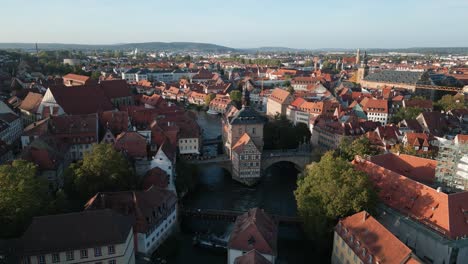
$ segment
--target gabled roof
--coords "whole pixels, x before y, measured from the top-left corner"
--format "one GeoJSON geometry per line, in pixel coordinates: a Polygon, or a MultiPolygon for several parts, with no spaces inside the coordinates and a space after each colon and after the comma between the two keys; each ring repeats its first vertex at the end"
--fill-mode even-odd
{"type": "Polygon", "coordinates": [[[147,189],[153,186],[164,189],[168,187],[169,183],[169,177],[165,171],[158,167],[149,170],[145,175],[143,181],[142,187],[143,189],[147,189]]]}
{"type": "Polygon", "coordinates": [[[387,153],[371,157],[370,160],[374,163],[382,167],[417,181],[427,184],[432,184],[435,180],[435,172],[437,164],[437,161],[433,160],[410,155],[402,154],[387,153]]]}
{"type": "Polygon", "coordinates": [[[379,189],[378,195],[383,203],[404,215],[409,217],[430,229],[446,237],[453,239],[459,238],[468,235],[468,205],[466,202],[468,199],[468,192],[463,192],[447,194],[398,173],[385,168],[373,162],[358,157],[353,162],[355,168],[366,173],[375,187],[379,189]]]}
{"type": "Polygon", "coordinates": [[[166,217],[168,212],[177,204],[177,197],[173,191],[162,189],[152,186],[144,191],[101,192],[97,194],[89,200],[85,206],[85,212],[91,212],[95,210],[103,209],[107,208],[112,209],[121,214],[132,217],[135,225],[135,231],[139,233],[145,233],[156,223],[160,223],[160,221],[166,217]]]}
{"type": "Polygon", "coordinates": [[[77,115],[90,114],[104,111],[113,110],[113,106],[110,100],[105,96],[104,92],[95,85],[73,86],[69,87],[63,86],[53,86],[49,87],[49,89],[58,104],[63,108],[65,113],[69,115],[77,115]]]}
{"type": "Polygon", "coordinates": [[[237,217],[235,224],[228,243],[228,248],[244,251],[249,251],[254,249],[263,254],[267,254],[275,256],[277,255],[277,240],[278,230],[277,225],[262,209],[254,208],[242,215],[237,217]]]}
{"type": "Polygon", "coordinates": [[[244,133],[235,144],[231,149],[237,153],[239,153],[243,152],[244,147],[249,144],[253,144],[258,151],[258,148],[247,133],[244,133]]]}
{"type": "Polygon", "coordinates": [[[25,98],[21,103],[19,107],[22,110],[34,113],[36,112],[41,102],[43,97],[41,94],[37,93],[29,92],[25,98]]]}
{"type": "Polygon", "coordinates": [[[97,210],[55,215],[50,215],[33,218],[32,222],[19,241],[19,250],[22,256],[28,256],[37,255],[55,252],[62,252],[70,250],[77,250],[85,248],[91,248],[99,246],[105,246],[125,243],[132,227],[132,219],[126,216],[121,215],[111,210],[107,209],[105,210],[97,210]]]}
{"type": "Polygon", "coordinates": [[[411,250],[373,217],[369,215],[365,210],[340,220],[338,224],[335,228],[336,233],[341,237],[361,260],[365,263],[370,263],[368,258],[372,257],[372,263],[380,263],[384,264],[403,263],[410,257],[411,250]]]}
{"type": "Polygon", "coordinates": [[[272,100],[281,104],[285,104],[287,99],[291,97],[290,93],[287,91],[283,89],[279,88],[275,88],[269,97],[269,99],[273,99],[272,100]]]}
{"type": "Polygon", "coordinates": [[[137,132],[133,131],[123,132],[117,136],[115,141],[114,146],[118,151],[122,151],[129,156],[135,158],[142,158],[147,156],[147,142],[145,138],[137,132]]]}

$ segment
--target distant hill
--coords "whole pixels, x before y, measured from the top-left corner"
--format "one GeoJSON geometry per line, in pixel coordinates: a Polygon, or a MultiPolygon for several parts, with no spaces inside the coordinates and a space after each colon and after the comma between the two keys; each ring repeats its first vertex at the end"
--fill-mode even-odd
{"type": "MultiPolygon", "coordinates": [[[[137,48],[144,51],[162,51],[185,52],[212,52],[216,53],[231,52],[238,51],[235,49],[219,45],[205,43],[183,42],[148,42],[146,43],[128,43],[122,44],[100,45],[72,44],[50,43],[38,43],[38,48],[44,50],[61,50],[65,49],[86,50],[131,50],[137,48]]],[[[0,43],[0,49],[12,49],[35,50],[35,43],[0,43]]]]}
{"type": "MultiPolygon", "coordinates": [[[[136,48],[143,51],[159,51],[182,52],[195,52],[218,53],[236,52],[237,53],[249,53],[253,54],[257,52],[268,53],[272,53],[276,52],[283,53],[290,52],[288,53],[303,52],[311,53],[334,52],[339,52],[354,53],[356,49],[342,48],[299,49],[284,47],[265,47],[241,49],[237,49],[219,45],[207,43],[185,42],[148,42],[144,43],[131,43],[117,44],[97,45],[75,44],[47,43],[38,43],[39,50],[128,50],[132,50],[136,48]]],[[[360,49],[363,51],[365,50],[369,53],[377,53],[396,52],[409,53],[432,54],[446,55],[447,54],[468,54],[468,47],[413,47],[411,48],[398,48],[394,49],[382,48],[376,48],[360,49]]],[[[35,43],[0,43],[0,49],[19,49],[31,51],[35,49],[35,43]]]]}
{"type": "Polygon", "coordinates": [[[243,49],[244,51],[249,52],[289,52],[299,52],[308,51],[305,49],[299,49],[284,47],[260,47],[258,48],[253,48],[243,49]]]}

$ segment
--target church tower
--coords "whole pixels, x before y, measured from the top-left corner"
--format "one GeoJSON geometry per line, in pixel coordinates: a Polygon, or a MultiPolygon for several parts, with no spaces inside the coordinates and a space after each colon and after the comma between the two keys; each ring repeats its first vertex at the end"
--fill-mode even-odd
{"type": "MultiPolygon", "coordinates": [[[[365,51],[364,53],[363,60],[362,60],[357,72],[357,76],[356,81],[357,83],[361,83],[368,74],[369,68],[367,63],[368,63],[367,57],[367,53],[365,51]]],[[[359,50],[358,51],[359,53],[359,50]]]]}
{"type": "Polygon", "coordinates": [[[355,65],[359,65],[360,63],[360,50],[358,47],[356,54],[356,56],[355,65]]]}

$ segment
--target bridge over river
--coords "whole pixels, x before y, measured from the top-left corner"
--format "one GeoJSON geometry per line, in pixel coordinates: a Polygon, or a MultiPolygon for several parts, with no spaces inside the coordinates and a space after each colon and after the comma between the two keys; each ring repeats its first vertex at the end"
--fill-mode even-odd
{"type": "MultiPolygon", "coordinates": [[[[309,164],[313,161],[312,153],[310,146],[306,145],[307,146],[302,146],[296,149],[278,150],[264,150],[262,154],[261,168],[263,172],[269,167],[276,163],[281,162],[289,162],[295,165],[298,170],[301,171],[309,164]]],[[[189,163],[199,165],[216,165],[225,169],[232,174],[232,165],[230,160],[227,155],[220,155],[208,159],[196,160],[188,160],[189,163]]]]}

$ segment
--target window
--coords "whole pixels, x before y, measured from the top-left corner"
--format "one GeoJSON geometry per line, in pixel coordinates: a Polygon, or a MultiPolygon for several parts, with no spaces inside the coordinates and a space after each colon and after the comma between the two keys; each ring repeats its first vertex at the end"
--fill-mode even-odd
{"type": "Polygon", "coordinates": [[[66,254],[66,259],[69,260],[74,260],[74,251],[67,251],[66,254]]]}
{"type": "Polygon", "coordinates": [[[44,255],[40,255],[39,257],[38,255],[38,263],[41,264],[45,264],[46,263],[45,260],[45,256],[44,255]]]}
{"type": "Polygon", "coordinates": [[[116,264],[116,261],[114,260],[110,260],[109,259],[108,264],[116,264]]]}
{"type": "Polygon", "coordinates": [[[102,255],[101,247],[97,247],[95,248],[94,249],[94,253],[95,257],[103,256],[102,255]]]}
{"type": "Polygon", "coordinates": [[[88,253],[87,249],[84,249],[80,251],[80,256],[83,260],[83,258],[88,258],[88,253]]]}
{"type": "Polygon", "coordinates": [[[53,255],[52,253],[52,261],[53,263],[57,263],[60,262],[60,257],[58,253],[54,253],[53,255]]]}
{"type": "Polygon", "coordinates": [[[112,244],[111,246],[108,246],[108,253],[109,255],[114,254],[115,254],[115,248],[112,244]]]}

